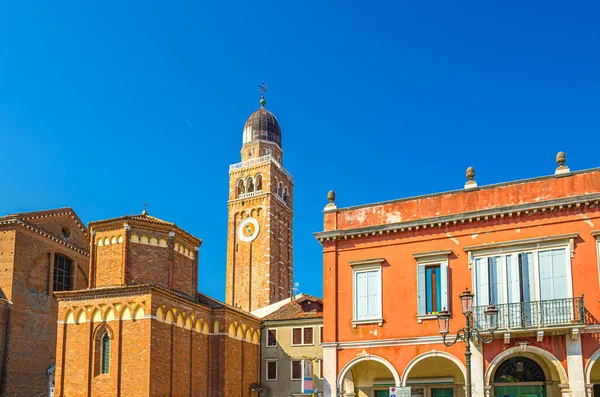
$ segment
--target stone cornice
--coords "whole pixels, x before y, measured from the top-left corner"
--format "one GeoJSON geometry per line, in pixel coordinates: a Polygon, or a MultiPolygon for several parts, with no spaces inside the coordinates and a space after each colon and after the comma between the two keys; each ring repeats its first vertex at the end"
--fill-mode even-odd
{"type": "MultiPolygon", "coordinates": [[[[38,211],[25,213],[19,213],[7,215],[5,218],[10,218],[19,219],[23,221],[42,219],[56,217],[65,216],[70,216],[73,221],[78,227],[83,234],[87,237],[88,235],[88,231],[84,224],[74,211],[69,207],[62,208],[49,210],[38,211]]],[[[2,220],[1,216],[0,220],[2,220]]]]}
{"type": "Polygon", "coordinates": [[[481,222],[509,217],[518,217],[526,215],[542,214],[585,207],[598,207],[600,200],[600,193],[583,195],[524,204],[500,207],[477,211],[467,212],[437,217],[427,218],[410,221],[377,225],[367,227],[328,231],[313,233],[318,241],[322,243],[327,241],[374,236],[429,228],[432,229],[467,223],[481,222]]]}
{"type": "Polygon", "coordinates": [[[43,236],[53,241],[81,254],[85,256],[89,256],[88,252],[80,248],[73,245],[68,242],[55,237],[39,228],[32,225],[19,219],[13,218],[7,218],[5,219],[0,219],[0,226],[7,225],[15,225],[23,227],[25,229],[43,236]]]}

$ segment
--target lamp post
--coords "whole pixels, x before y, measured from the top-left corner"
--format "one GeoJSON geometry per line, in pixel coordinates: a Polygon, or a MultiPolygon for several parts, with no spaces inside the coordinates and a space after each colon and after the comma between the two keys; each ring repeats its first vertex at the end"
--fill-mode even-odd
{"type": "Polygon", "coordinates": [[[460,340],[466,343],[466,349],[465,353],[466,361],[466,397],[472,397],[471,372],[471,340],[477,339],[487,344],[492,343],[494,331],[498,329],[498,311],[493,305],[489,305],[484,312],[486,319],[487,329],[491,334],[489,339],[485,339],[474,325],[473,318],[473,295],[467,287],[464,292],[459,295],[461,302],[462,312],[466,320],[466,326],[458,331],[453,341],[446,341],[446,337],[449,332],[450,322],[450,315],[448,311],[444,310],[438,314],[438,322],[439,332],[443,337],[443,343],[449,347],[455,344],[460,340]]]}

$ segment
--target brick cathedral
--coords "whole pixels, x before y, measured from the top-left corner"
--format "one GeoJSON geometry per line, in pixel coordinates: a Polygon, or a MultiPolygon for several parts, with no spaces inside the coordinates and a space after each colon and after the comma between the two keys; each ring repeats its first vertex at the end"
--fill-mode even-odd
{"type": "MultiPolygon", "coordinates": [[[[261,321],[250,312],[288,296],[292,286],[292,178],[282,165],[281,131],[275,116],[266,110],[263,96],[260,108],[251,114],[244,127],[241,163],[230,165],[226,303],[198,292],[198,254],[202,241],[174,223],[157,218],[145,212],[92,222],[85,229],[71,209],[0,218],[1,261],[13,261],[15,288],[10,287],[7,273],[0,280],[4,293],[20,289],[30,294],[33,287],[48,298],[39,301],[45,316],[32,312],[26,301],[10,309],[21,324],[37,324],[51,330],[48,334],[56,337],[56,350],[52,341],[30,345],[28,357],[43,353],[44,361],[29,360],[18,355],[9,347],[5,350],[13,363],[0,356],[5,363],[0,380],[6,396],[19,396],[29,381],[29,395],[44,396],[54,386],[54,395],[63,397],[90,396],[258,396],[260,385],[260,353],[261,321]],[[45,280],[35,280],[18,270],[26,265],[35,259],[37,272],[47,275],[45,280]],[[25,246],[45,235],[46,243],[36,243],[30,248],[31,254],[9,257],[5,253],[29,252],[25,246]],[[22,220],[29,217],[45,221],[34,229],[22,220]],[[75,231],[71,237],[65,234],[69,228],[75,231]]],[[[8,306],[0,299],[0,317],[5,318],[8,306]]],[[[12,331],[0,321],[0,334],[12,331]]],[[[22,345],[27,343],[27,337],[11,342],[22,345]]]]}

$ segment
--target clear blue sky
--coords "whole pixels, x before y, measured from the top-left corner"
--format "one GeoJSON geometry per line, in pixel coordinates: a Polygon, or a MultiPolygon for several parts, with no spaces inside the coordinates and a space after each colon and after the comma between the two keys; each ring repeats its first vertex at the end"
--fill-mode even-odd
{"type": "Polygon", "coordinates": [[[600,131],[600,6],[598,2],[531,1],[523,2],[351,2],[347,1],[131,2],[40,2],[12,1],[0,6],[0,214],[71,205],[85,222],[139,212],[147,200],[150,214],[172,221],[205,240],[200,253],[199,290],[224,299],[229,164],[240,161],[242,127],[248,115],[258,107],[257,85],[263,80],[270,86],[266,106],[279,118],[283,133],[284,165],[295,177],[295,275],[302,292],[322,295],[321,248],[311,234],[322,229],[322,212],[328,189],[335,189],[339,207],[461,188],[467,166],[475,166],[479,185],[550,174],[555,170],[555,154],[563,149],[572,170],[599,167],[598,138],[600,131]]]}

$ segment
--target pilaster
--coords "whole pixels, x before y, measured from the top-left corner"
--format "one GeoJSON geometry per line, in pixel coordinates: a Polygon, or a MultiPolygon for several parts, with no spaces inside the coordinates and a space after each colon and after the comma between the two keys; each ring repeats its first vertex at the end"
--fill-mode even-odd
{"type": "Polygon", "coordinates": [[[581,336],[577,334],[575,339],[570,335],[565,335],[567,358],[567,364],[570,395],[573,397],[586,397],[585,376],[583,364],[581,336]]]}

